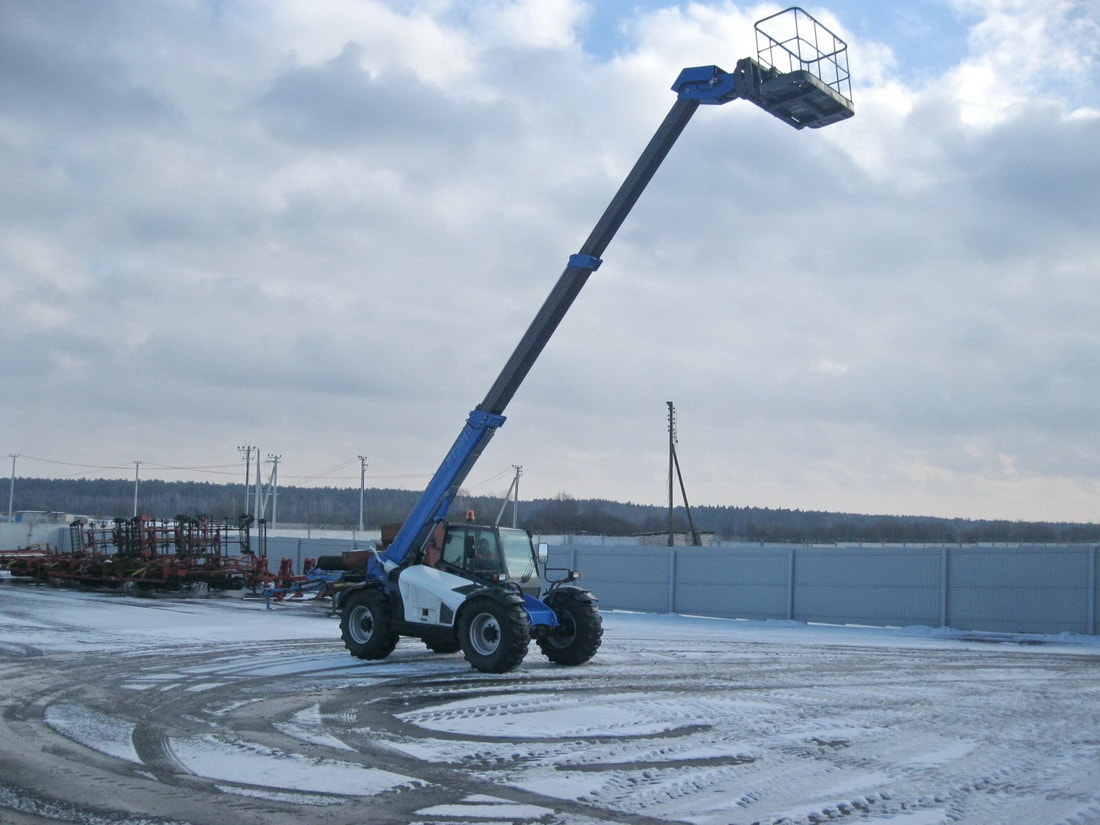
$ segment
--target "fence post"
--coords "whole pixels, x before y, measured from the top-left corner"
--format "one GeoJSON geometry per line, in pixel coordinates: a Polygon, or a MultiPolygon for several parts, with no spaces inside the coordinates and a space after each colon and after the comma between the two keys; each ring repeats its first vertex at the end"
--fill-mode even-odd
{"type": "Polygon", "coordinates": [[[946,544],[941,547],[941,571],[939,617],[939,627],[948,627],[948,609],[949,587],[948,576],[950,547],[946,544]]]}
{"type": "Polygon", "coordinates": [[[787,614],[786,618],[789,620],[794,620],[795,588],[795,565],[796,551],[794,547],[788,549],[788,582],[787,605],[787,614]]]}
{"type": "Polygon", "coordinates": [[[1088,625],[1090,635],[1097,635],[1097,548],[1095,545],[1090,548],[1089,561],[1089,588],[1090,586],[1088,625]]]}
{"type": "Polygon", "coordinates": [[[674,547],[670,549],[668,563],[668,585],[667,612],[673,615],[676,611],[677,561],[677,549],[674,547]]]}

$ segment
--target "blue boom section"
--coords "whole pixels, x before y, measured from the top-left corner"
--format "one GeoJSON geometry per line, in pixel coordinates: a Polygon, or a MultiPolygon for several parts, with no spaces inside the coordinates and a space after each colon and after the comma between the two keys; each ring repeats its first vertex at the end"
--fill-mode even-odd
{"type": "Polygon", "coordinates": [[[402,564],[413,549],[419,548],[437,521],[444,519],[460,485],[497,429],[505,422],[505,416],[475,409],[470,415],[463,429],[385,553],[370,559],[367,569],[368,578],[386,582],[386,571],[402,564]]]}

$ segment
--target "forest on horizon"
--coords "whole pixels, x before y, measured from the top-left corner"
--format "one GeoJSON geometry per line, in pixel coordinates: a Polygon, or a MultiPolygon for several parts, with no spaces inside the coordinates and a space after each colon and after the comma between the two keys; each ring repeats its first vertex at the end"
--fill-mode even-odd
{"type": "MultiPolygon", "coordinates": [[[[914,515],[876,515],[734,506],[692,506],[690,515],[697,531],[728,541],[823,543],[873,542],[877,543],[1100,542],[1100,524],[944,518],[914,515]]],[[[564,492],[551,499],[519,500],[517,525],[541,534],[624,536],[667,533],[671,527],[668,506],[632,504],[600,499],[577,499],[564,492]]],[[[15,478],[13,487],[15,511],[52,511],[105,519],[132,517],[134,504],[134,482],[115,479],[61,479],[15,478]]],[[[181,516],[207,516],[216,521],[236,521],[242,513],[253,511],[253,492],[246,506],[244,484],[147,480],[139,483],[138,514],[168,520],[181,516]]],[[[286,487],[269,497],[264,512],[269,526],[321,529],[354,529],[360,522],[360,488],[286,487]]],[[[420,491],[368,487],[363,494],[363,523],[366,530],[402,521],[414,505],[420,491]]],[[[449,517],[461,520],[471,508],[482,522],[495,522],[505,502],[499,497],[473,496],[459,492],[449,517]]],[[[682,506],[673,509],[671,528],[678,533],[689,531],[688,514],[682,506]]],[[[512,503],[504,508],[501,523],[512,524],[512,503]]]]}

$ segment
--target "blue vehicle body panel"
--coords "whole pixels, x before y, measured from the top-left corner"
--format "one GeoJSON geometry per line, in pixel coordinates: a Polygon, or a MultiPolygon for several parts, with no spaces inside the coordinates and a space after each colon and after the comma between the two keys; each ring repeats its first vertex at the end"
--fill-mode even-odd
{"type": "Polygon", "coordinates": [[[544,603],[540,600],[528,594],[523,594],[524,606],[528,614],[529,620],[532,627],[543,626],[556,627],[560,624],[555,613],[544,603]]]}

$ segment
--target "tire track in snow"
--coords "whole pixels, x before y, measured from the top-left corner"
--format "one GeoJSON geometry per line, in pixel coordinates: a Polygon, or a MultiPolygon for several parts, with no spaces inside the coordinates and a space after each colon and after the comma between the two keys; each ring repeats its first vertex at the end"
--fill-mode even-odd
{"type": "Polygon", "coordinates": [[[245,640],[128,645],[125,635],[76,630],[79,640],[95,639],[111,652],[72,652],[0,659],[0,760],[14,772],[4,780],[25,796],[95,815],[143,811],[200,825],[288,825],[306,820],[332,823],[536,822],[557,825],[616,823],[654,825],[689,819],[699,825],[896,820],[899,824],[950,821],[1096,825],[1100,809],[1100,659],[1028,650],[915,650],[688,639],[664,647],[608,633],[598,659],[577,670],[551,667],[532,656],[516,674],[474,675],[460,657],[428,655],[419,645],[400,645],[391,658],[374,664],[350,661],[335,638],[255,643],[245,640]],[[136,760],[121,758],[73,725],[65,736],[46,719],[51,706],[132,726],[136,760]],[[328,765],[350,777],[374,767],[412,778],[418,783],[357,797],[348,788],[301,790],[328,765]],[[227,760],[223,774],[204,766],[201,778],[186,770],[197,760],[227,760]]]}

